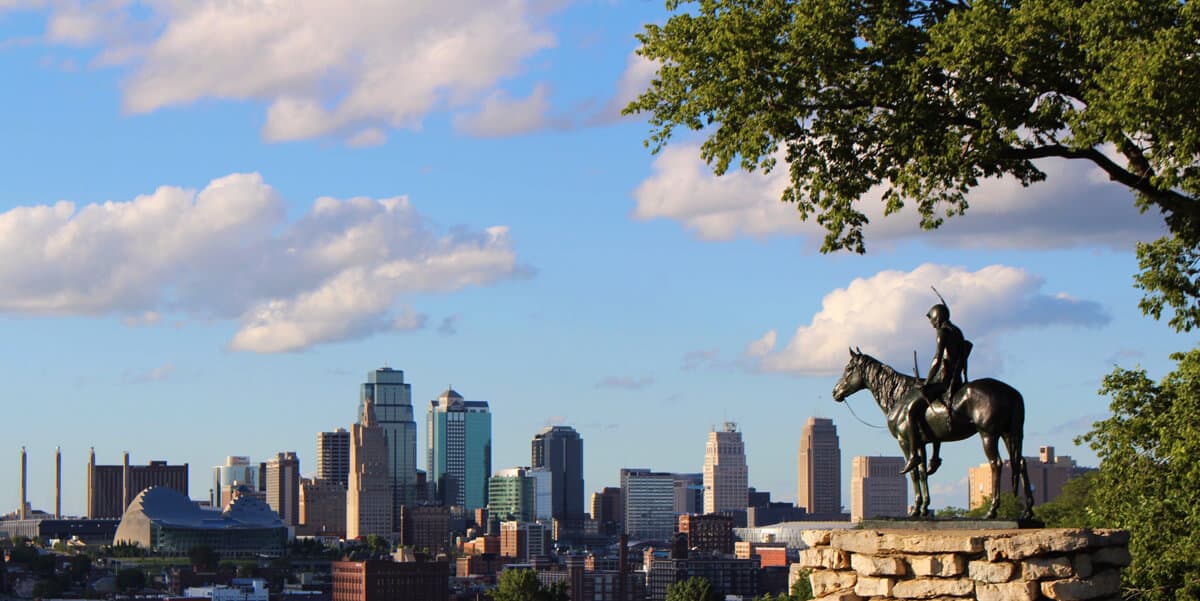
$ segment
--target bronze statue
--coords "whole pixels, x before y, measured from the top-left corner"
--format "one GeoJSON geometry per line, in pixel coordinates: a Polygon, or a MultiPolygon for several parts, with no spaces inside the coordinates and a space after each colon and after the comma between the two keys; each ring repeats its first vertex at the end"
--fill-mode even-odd
{"type": "MultiPolygon", "coordinates": [[[[886,417],[890,431],[899,444],[908,464],[906,468],[914,489],[913,517],[927,517],[929,502],[928,476],[936,468],[941,442],[963,440],[979,433],[991,471],[993,490],[999,492],[1002,464],[998,447],[1001,438],[1007,449],[1012,467],[1012,490],[1018,495],[1023,481],[1024,503],[1022,519],[1032,518],[1032,490],[1022,453],[1024,412],[1023,395],[1006,383],[990,378],[968,381],[965,376],[966,358],[971,346],[950,322],[948,308],[944,312],[931,310],[929,317],[938,333],[939,347],[933,368],[925,380],[900,373],[874,358],[853,349],[842,376],[833,389],[833,397],[838,402],[863,389],[869,389],[886,417]],[[933,469],[927,468],[925,462],[925,444],[933,444],[933,469]],[[931,384],[938,384],[946,389],[927,388],[931,384]],[[959,345],[947,353],[947,347],[959,345]]],[[[999,503],[998,493],[993,499],[986,518],[995,518],[999,503]]]]}
{"type": "MultiPolygon", "coordinates": [[[[940,403],[950,414],[953,420],[953,408],[949,400],[967,379],[967,359],[974,344],[966,340],[960,329],[950,321],[949,308],[940,294],[934,289],[941,302],[933,306],[926,315],[936,332],[936,347],[934,358],[924,384],[921,388],[921,397],[911,405],[909,419],[918,426],[910,431],[909,435],[915,437],[918,430],[927,438],[933,438],[924,418],[925,408],[934,403],[940,403]]],[[[900,473],[911,473],[923,459],[922,454],[913,453],[900,473]]],[[[936,445],[927,474],[934,474],[942,463],[936,445]]],[[[919,441],[915,438],[909,440],[911,449],[919,446],[919,441]]]]}

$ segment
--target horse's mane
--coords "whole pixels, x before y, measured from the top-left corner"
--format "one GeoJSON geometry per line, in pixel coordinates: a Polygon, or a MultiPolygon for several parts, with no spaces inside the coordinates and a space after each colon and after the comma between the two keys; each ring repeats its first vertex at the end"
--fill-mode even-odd
{"type": "Polygon", "coordinates": [[[890,411],[896,402],[911,390],[920,385],[921,380],[913,376],[901,373],[877,359],[865,354],[860,355],[864,369],[864,377],[873,395],[886,411],[890,411]]]}

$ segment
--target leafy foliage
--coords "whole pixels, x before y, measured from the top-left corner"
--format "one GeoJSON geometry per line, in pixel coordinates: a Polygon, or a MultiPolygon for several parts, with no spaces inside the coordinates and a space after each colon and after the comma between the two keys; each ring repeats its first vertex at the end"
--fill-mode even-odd
{"type": "Polygon", "coordinates": [[[1200,489],[1200,415],[1200,349],[1173,355],[1178,367],[1158,384],[1149,379],[1144,370],[1116,369],[1106,377],[1100,393],[1110,396],[1112,417],[1095,423],[1091,431],[1082,437],[1101,458],[1101,467],[1087,486],[1087,524],[1129,529],[1133,564],[1124,570],[1125,584],[1132,594],[1145,601],[1200,598],[1200,509],[1195,492],[1200,489]]]}
{"type": "Polygon", "coordinates": [[[1137,194],[1139,208],[1160,210],[1171,235],[1139,247],[1144,310],[1158,317],[1165,307],[1176,312],[1171,324],[1182,331],[1200,324],[1200,102],[1200,4],[1175,0],[1025,0],[1020,2],[941,0],[869,2],[830,0],[667,0],[668,10],[677,11],[664,25],[646,25],[638,53],[660,65],[655,81],[624,112],[648,112],[651,131],[645,144],[658,153],[680,127],[706,133],[700,155],[721,175],[733,164],[747,170],[776,168],[781,159],[791,181],[782,198],[795,204],[802,219],[814,217],[826,230],[822,251],[865,250],[862,228],[867,221],[858,200],[877,185],[884,189],[885,215],[914,202],[924,228],[933,228],[968,209],[965,193],[985,178],[1008,175],[1027,185],[1046,179],[1033,161],[1048,157],[1088,160],[1137,194]]]}
{"type": "Polygon", "coordinates": [[[1091,493],[1096,477],[1096,472],[1088,472],[1065,483],[1058,497],[1053,500],[1034,507],[1035,517],[1045,523],[1046,527],[1057,528],[1073,528],[1096,527],[1101,524],[1094,524],[1087,509],[1092,502],[1091,493]]]}
{"type": "Polygon", "coordinates": [[[700,577],[692,577],[685,580],[677,582],[669,587],[666,594],[666,601],[720,601],[720,598],[707,579],[700,577]]]}
{"type": "Polygon", "coordinates": [[[120,541],[107,548],[107,556],[122,558],[127,557],[143,557],[147,555],[146,550],[141,547],[138,543],[130,541],[120,541]]]}
{"type": "MultiPolygon", "coordinates": [[[[1000,501],[996,517],[997,519],[1008,520],[1018,520],[1023,512],[1023,501],[1019,499],[1009,491],[1005,490],[1000,493],[1000,501]]],[[[989,497],[984,503],[972,509],[963,511],[961,517],[968,519],[984,519],[993,500],[989,497]]]]}
{"type": "Polygon", "coordinates": [[[567,586],[563,583],[558,583],[548,586],[543,585],[538,579],[536,571],[524,569],[511,569],[501,572],[497,588],[489,593],[494,601],[569,601],[567,586]]]}

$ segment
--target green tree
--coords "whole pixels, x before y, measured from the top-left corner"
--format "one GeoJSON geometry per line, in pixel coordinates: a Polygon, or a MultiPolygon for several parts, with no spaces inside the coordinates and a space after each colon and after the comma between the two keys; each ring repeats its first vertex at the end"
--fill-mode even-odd
{"type": "Polygon", "coordinates": [[[718,601],[722,598],[714,591],[709,581],[702,577],[693,577],[677,582],[669,587],[666,594],[666,601],[718,601]]]}
{"type": "Polygon", "coordinates": [[[370,552],[377,554],[386,554],[392,552],[392,545],[388,540],[375,534],[372,534],[366,537],[366,545],[370,552]]]}
{"type": "Polygon", "coordinates": [[[568,601],[567,589],[565,583],[556,583],[550,586],[545,586],[538,580],[536,571],[525,569],[510,569],[502,572],[499,579],[497,588],[488,593],[494,601],[568,601]]]}
{"type": "Polygon", "coordinates": [[[811,573],[808,569],[801,572],[801,577],[796,581],[791,590],[790,595],[790,601],[807,601],[814,598],[810,578],[811,573]]]}
{"type": "Polygon", "coordinates": [[[1035,517],[1044,522],[1047,527],[1062,528],[1077,528],[1090,527],[1095,525],[1089,515],[1088,508],[1092,502],[1091,493],[1096,474],[1095,472],[1088,472],[1065,483],[1058,497],[1051,501],[1034,507],[1035,517]]]}
{"type": "MultiPolygon", "coordinates": [[[[996,517],[1000,519],[1011,520],[1018,520],[1023,511],[1023,502],[1014,495],[1008,490],[1000,492],[1000,501],[996,517]]],[[[984,503],[972,509],[967,510],[960,516],[967,519],[984,519],[990,507],[992,500],[990,496],[984,503]]]]}
{"type": "Polygon", "coordinates": [[[1088,443],[1101,459],[1100,468],[1088,486],[1087,516],[1089,524],[1123,528],[1131,532],[1130,549],[1134,563],[1123,571],[1125,585],[1133,596],[1148,601],[1200,598],[1200,510],[1195,491],[1200,490],[1200,418],[1200,348],[1174,355],[1177,368],[1157,384],[1149,379],[1144,370],[1116,369],[1105,378],[1100,392],[1111,397],[1111,417],[1098,422],[1080,440],[1088,443]]]}
{"type": "Polygon", "coordinates": [[[650,87],[624,109],[625,114],[648,112],[651,131],[645,144],[658,153],[679,127],[705,132],[700,155],[721,175],[733,164],[747,170],[775,168],[782,156],[791,181],[782,199],[796,204],[801,220],[813,217],[827,230],[821,250],[865,250],[862,227],[868,221],[858,201],[874,186],[883,188],[884,215],[914,203],[927,230],[968,209],[965,194],[989,176],[1012,176],[1026,186],[1046,178],[1033,161],[1049,156],[1090,161],[1137,194],[1138,207],[1161,211],[1170,235],[1138,248],[1141,271],[1135,281],[1146,292],[1141,308],[1157,318],[1167,307],[1175,312],[1170,324],[1183,331],[1200,324],[1200,101],[1200,4],[1175,0],[977,0],[901,0],[894,2],[846,2],[838,0],[666,0],[673,14],[664,25],[646,25],[638,53],[660,65],[650,87]]]}

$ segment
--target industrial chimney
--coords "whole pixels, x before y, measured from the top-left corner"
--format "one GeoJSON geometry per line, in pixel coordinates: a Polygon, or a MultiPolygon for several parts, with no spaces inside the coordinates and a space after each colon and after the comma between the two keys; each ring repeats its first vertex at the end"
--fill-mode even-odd
{"type": "Polygon", "coordinates": [[[18,512],[20,520],[25,520],[27,517],[27,458],[26,449],[23,445],[21,448],[20,487],[20,504],[18,512]]]}
{"type": "Polygon", "coordinates": [[[61,453],[60,447],[56,447],[56,469],[55,492],[55,519],[61,519],[62,515],[61,510],[61,476],[62,472],[61,453]]]}

